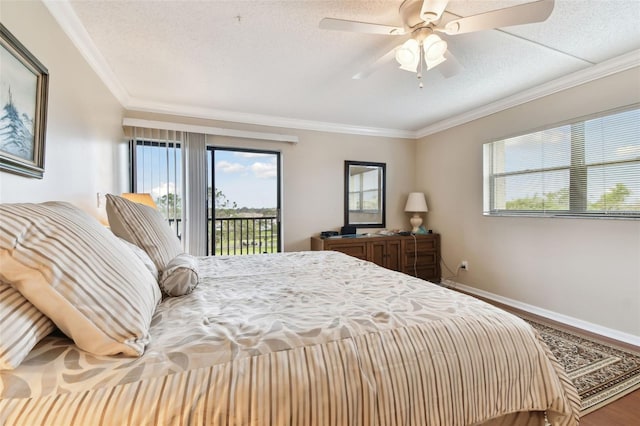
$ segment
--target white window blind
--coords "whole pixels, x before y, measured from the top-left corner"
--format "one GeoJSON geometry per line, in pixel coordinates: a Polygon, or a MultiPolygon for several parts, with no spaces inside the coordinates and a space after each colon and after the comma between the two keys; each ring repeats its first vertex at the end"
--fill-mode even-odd
{"type": "Polygon", "coordinates": [[[528,134],[484,144],[484,213],[490,215],[512,214],[547,215],[614,216],[640,218],[640,109],[637,105],[632,108],[605,113],[528,134]]]}
{"type": "Polygon", "coordinates": [[[181,148],[184,136],[182,132],[132,127],[124,129],[130,138],[131,160],[132,192],[151,194],[159,210],[168,221],[178,237],[182,237],[183,231],[183,188],[182,155],[181,148]]]}

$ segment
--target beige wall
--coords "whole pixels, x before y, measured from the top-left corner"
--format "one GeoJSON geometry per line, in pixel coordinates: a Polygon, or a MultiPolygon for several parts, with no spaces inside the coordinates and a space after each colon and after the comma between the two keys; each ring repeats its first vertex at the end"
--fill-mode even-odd
{"type": "MultiPolygon", "coordinates": [[[[4,25],[49,69],[50,80],[44,180],[33,179],[0,172],[0,202],[40,202],[50,200],[70,201],[101,219],[105,218],[104,207],[97,208],[96,193],[124,192],[128,188],[127,155],[122,128],[123,109],[86,62],[41,2],[3,1],[0,5],[0,17],[4,25]]],[[[343,174],[344,160],[387,162],[387,222],[389,229],[406,226],[407,218],[402,210],[406,195],[414,189],[414,140],[383,138],[254,126],[131,112],[126,116],[203,125],[299,135],[300,142],[296,145],[218,137],[214,143],[219,146],[242,147],[278,150],[282,152],[284,185],[283,197],[284,247],[286,251],[310,249],[309,237],[323,230],[339,229],[343,222],[343,174]]]]}
{"type": "Polygon", "coordinates": [[[574,88],[424,138],[417,143],[417,189],[427,192],[429,210],[428,225],[442,234],[442,255],[448,266],[453,269],[463,260],[469,260],[470,269],[452,280],[495,294],[640,337],[640,220],[625,220],[487,217],[483,216],[482,143],[576,117],[633,103],[640,101],[640,69],[634,69],[574,88]]]}
{"type": "Polygon", "coordinates": [[[89,66],[41,2],[25,1],[16,2],[3,0],[0,4],[0,18],[5,27],[36,57],[47,67],[50,75],[44,179],[40,180],[0,172],[0,202],[38,202],[55,199],[73,202],[99,218],[104,218],[104,209],[97,209],[96,192],[118,192],[127,176],[118,172],[117,165],[126,160],[119,157],[119,143],[122,137],[122,109],[120,105],[89,66]]]}
{"type": "Polygon", "coordinates": [[[295,135],[299,137],[299,143],[295,144],[223,137],[209,138],[207,142],[216,146],[273,150],[282,152],[284,251],[309,250],[310,246],[309,237],[324,230],[339,230],[344,221],[343,199],[344,195],[344,160],[386,162],[387,202],[387,229],[408,228],[408,216],[403,211],[408,193],[414,191],[413,183],[415,176],[414,161],[415,141],[404,139],[362,136],[261,126],[254,126],[130,111],[126,113],[127,117],[195,125],[295,135]]]}
{"type": "MultiPolygon", "coordinates": [[[[297,145],[217,137],[215,145],[280,150],[283,158],[284,190],[285,251],[309,249],[309,236],[323,230],[338,229],[343,223],[343,160],[364,160],[387,163],[387,228],[406,228],[408,216],[402,211],[408,192],[425,191],[428,197],[429,211],[426,224],[442,234],[443,258],[453,269],[462,258],[470,261],[470,270],[459,275],[455,280],[486,291],[635,335],[640,335],[640,221],[512,218],[482,217],[482,143],[566,119],[635,102],[640,99],[639,70],[632,70],[542,99],[415,141],[264,127],[128,112],[129,117],[298,135],[300,141],[297,145]]],[[[105,211],[96,208],[96,192],[120,192],[127,188],[126,153],[122,141],[122,109],[61,30],[40,2],[15,2],[3,0],[0,4],[0,18],[3,24],[48,67],[50,74],[49,108],[45,177],[41,181],[0,172],[0,202],[44,201],[54,199],[71,201],[102,218],[105,211]]]]}

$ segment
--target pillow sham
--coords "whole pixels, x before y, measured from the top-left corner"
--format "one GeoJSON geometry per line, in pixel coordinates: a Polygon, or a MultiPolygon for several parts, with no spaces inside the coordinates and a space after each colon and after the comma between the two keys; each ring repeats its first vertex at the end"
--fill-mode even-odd
{"type": "Polygon", "coordinates": [[[8,282],[38,309],[50,319],[83,350],[97,355],[112,355],[120,353],[130,356],[140,356],[150,339],[149,330],[151,319],[161,295],[156,282],[146,269],[110,231],[86,213],[68,203],[50,202],[39,204],[0,204],[0,279],[8,282]]]}
{"type": "Polygon", "coordinates": [[[156,210],[148,206],[130,201],[118,196],[106,194],[106,210],[111,229],[114,234],[142,248],[150,257],[159,271],[164,270],[170,261],[179,254],[183,252],[180,241],[168,224],[165,218],[156,210]]]}
{"type": "Polygon", "coordinates": [[[52,321],[36,308],[15,289],[7,283],[0,281],[0,370],[11,370],[17,367],[37,343],[53,331],[55,327],[52,321]]]}
{"type": "Polygon", "coordinates": [[[170,296],[182,296],[190,293],[195,289],[198,284],[198,266],[196,258],[186,253],[182,253],[177,256],[168,264],[166,269],[162,271],[159,283],[163,292],[170,296]]]}
{"type": "Polygon", "coordinates": [[[119,241],[120,241],[128,247],[139,260],[143,263],[146,268],[153,276],[157,280],[159,275],[157,267],[155,265],[146,252],[136,245],[131,243],[124,239],[118,237],[119,241]]]}

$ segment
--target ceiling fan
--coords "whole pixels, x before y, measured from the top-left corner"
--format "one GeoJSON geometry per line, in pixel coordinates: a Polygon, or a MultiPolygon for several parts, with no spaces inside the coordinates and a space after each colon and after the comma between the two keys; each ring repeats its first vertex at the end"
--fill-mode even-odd
{"type": "Polygon", "coordinates": [[[451,20],[445,23],[441,21],[449,0],[404,0],[398,8],[403,27],[330,18],[323,18],[318,26],[322,29],[399,36],[405,36],[406,41],[372,63],[364,70],[353,76],[354,80],[364,78],[395,57],[401,69],[416,73],[419,80],[419,87],[423,88],[422,77],[423,64],[429,70],[437,66],[445,78],[458,74],[461,67],[453,55],[447,50],[447,42],[437,34],[454,35],[484,30],[544,21],[549,17],[554,7],[554,0],[540,0],[470,16],[451,20]]]}

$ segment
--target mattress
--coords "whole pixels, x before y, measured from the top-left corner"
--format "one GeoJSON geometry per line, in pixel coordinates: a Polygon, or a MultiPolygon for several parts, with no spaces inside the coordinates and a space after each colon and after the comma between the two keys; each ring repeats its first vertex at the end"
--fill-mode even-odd
{"type": "Polygon", "coordinates": [[[52,335],[40,342],[16,370],[0,371],[0,424],[7,425],[472,425],[517,412],[534,412],[533,424],[547,420],[555,425],[577,425],[580,401],[572,384],[535,331],[521,319],[472,297],[339,253],[326,251],[244,256],[199,258],[200,283],[191,295],[164,299],[155,312],[150,331],[152,340],[142,357],[94,356],[80,350],[64,336],[52,335]]]}

